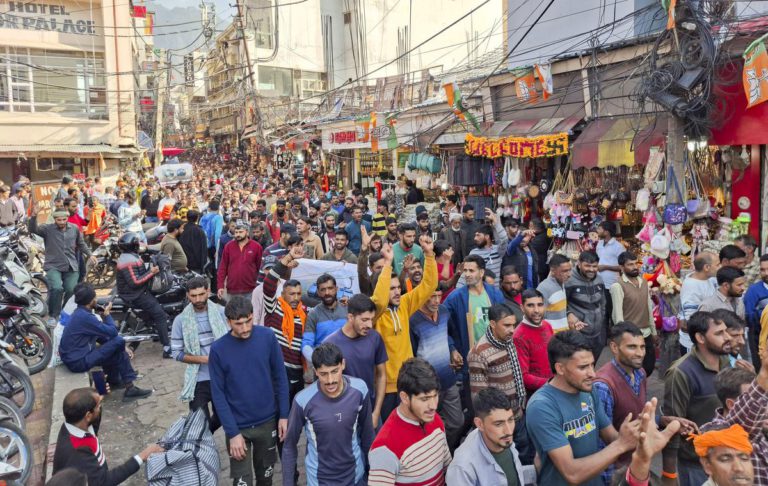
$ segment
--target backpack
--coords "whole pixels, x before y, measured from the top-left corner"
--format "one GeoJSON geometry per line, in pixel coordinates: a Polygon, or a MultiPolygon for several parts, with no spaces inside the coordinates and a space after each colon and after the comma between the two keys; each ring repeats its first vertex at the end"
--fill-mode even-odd
{"type": "Polygon", "coordinates": [[[168,291],[171,287],[173,283],[173,274],[171,268],[171,264],[170,257],[165,254],[156,254],[151,256],[151,260],[152,264],[158,267],[159,271],[152,279],[150,288],[151,294],[160,294],[168,291]]]}

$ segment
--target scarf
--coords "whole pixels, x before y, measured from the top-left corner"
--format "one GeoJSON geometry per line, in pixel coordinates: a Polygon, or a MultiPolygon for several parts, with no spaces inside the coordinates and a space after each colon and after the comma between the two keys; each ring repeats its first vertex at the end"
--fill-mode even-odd
{"type": "Polygon", "coordinates": [[[499,349],[506,349],[509,356],[514,380],[518,396],[518,403],[521,409],[524,409],[526,404],[526,391],[523,379],[522,371],[519,362],[515,347],[512,341],[504,343],[495,338],[493,334],[490,325],[486,330],[486,338],[491,345],[499,349]]]}
{"type": "MultiPolygon", "coordinates": [[[[200,348],[198,324],[192,304],[187,305],[179,316],[181,320],[184,348],[184,353],[192,355],[200,355],[201,350],[200,348]]],[[[208,321],[215,339],[218,339],[229,331],[229,328],[223,317],[223,312],[221,306],[209,301],[207,307],[208,321]]],[[[180,397],[181,401],[192,401],[194,398],[194,392],[197,381],[197,375],[200,365],[198,364],[187,364],[184,377],[184,383],[180,397]]]]}
{"type": "Polygon", "coordinates": [[[749,435],[740,424],[735,424],[726,429],[718,430],[713,430],[700,434],[692,434],[689,438],[693,443],[696,454],[701,457],[705,457],[708,453],[709,449],[715,447],[724,447],[731,448],[746,453],[751,454],[753,450],[749,435]]]}
{"type": "Polygon", "coordinates": [[[279,302],[283,313],[282,326],[282,332],[287,341],[289,348],[292,344],[295,332],[295,316],[298,315],[301,321],[302,332],[303,332],[306,319],[306,314],[301,303],[298,306],[295,310],[280,296],[278,300],[279,302]]]}

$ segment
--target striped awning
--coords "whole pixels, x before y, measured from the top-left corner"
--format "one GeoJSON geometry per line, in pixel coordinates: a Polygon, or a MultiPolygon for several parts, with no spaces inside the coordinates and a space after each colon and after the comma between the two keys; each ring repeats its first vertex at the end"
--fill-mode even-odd
{"type": "Polygon", "coordinates": [[[589,168],[615,166],[632,166],[636,164],[645,165],[648,160],[651,147],[664,145],[667,131],[667,120],[665,116],[656,116],[652,117],[626,117],[604,118],[591,121],[571,146],[572,162],[572,168],[584,167],[589,168]]]}

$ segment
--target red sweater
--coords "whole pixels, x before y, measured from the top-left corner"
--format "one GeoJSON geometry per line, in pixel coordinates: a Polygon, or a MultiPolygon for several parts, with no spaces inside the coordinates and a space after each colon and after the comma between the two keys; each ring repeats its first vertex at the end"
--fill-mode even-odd
{"type": "Polygon", "coordinates": [[[257,276],[262,262],[262,246],[250,238],[242,250],[236,240],[232,240],[225,245],[219,266],[217,276],[218,288],[226,288],[229,293],[241,294],[252,292],[256,286],[257,276]]]}
{"type": "Polygon", "coordinates": [[[546,321],[542,321],[541,326],[537,327],[527,324],[525,319],[516,329],[513,335],[513,339],[523,375],[523,380],[529,396],[544,385],[553,375],[550,367],[547,350],[547,346],[553,334],[552,326],[546,321]]]}

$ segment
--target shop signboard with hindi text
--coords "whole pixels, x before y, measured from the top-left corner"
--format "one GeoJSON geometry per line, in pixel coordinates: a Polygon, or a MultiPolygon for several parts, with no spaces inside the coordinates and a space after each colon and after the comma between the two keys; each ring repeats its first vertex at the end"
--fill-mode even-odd
{"type": "Polygon", "coordinates": [[[32,202],[38,205],[38,223],[45,223],[51,213],[53,203],[53,199],[61,183],[57,182],[32,183],[32,202]]]}

